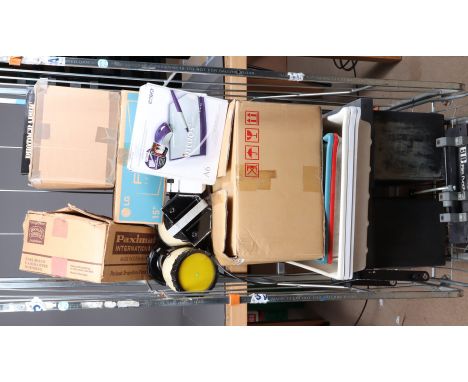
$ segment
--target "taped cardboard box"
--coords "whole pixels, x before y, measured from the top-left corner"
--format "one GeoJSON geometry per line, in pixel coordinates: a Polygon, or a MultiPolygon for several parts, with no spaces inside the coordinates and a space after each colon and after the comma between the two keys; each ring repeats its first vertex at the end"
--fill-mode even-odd
{"type": "Polygon", "coordinates": [[[119,133],[117,156],[115,189],[114,192],[114,199],[113,218],[115,222],[137,224],[161,224],[163,216],[162,211],[162,206],[164,201],[165,189],[165,179],[162,177],[138,173],[130,171],[127,167],[128,151],[130,146],[138,99],[138,92],[121,91],[121,98],[119,133]]]}
{"type": "Polygon", "coordinates": [[[115,179],[115,169],[119,116],[119,108],[120,96],[119,92],[102,90],[49,86],[46,80],[39,80],[35,86],[35,110],[34,114],[32,156],[29,171],[29,180],[32,187],[42,189],[102,189],[114,187],[115,179]]]}
{"type": "Polygon", "coordinates": [[[89,213],[69,204],[66,208],[52,212],[28,212],[23,224],[24,239],[20,270],[54,276],[93,282],[115,282],[148,279],[147,268],[147,259],[150,251],[156,240],[155,228],[142,225],[116,224],[111,219],[89,213]]]}
{"type": "Polygon", "coordinates": [[[212,200],[213,208],[213,229],[212,233],[214,252],[222,265],[250,264],[317,259],[323,257],[324,243],[324,214],[322,184],[322,125],[320,108],[316,106],[238,101],[233,101],[228,110],[228,124],[232,124],[232,136],[229,140],[229,129],[225,129],[222,153],[230,153],[229,160],[221,160],[218,172],[219,177],[213,188],[212,200]]]}

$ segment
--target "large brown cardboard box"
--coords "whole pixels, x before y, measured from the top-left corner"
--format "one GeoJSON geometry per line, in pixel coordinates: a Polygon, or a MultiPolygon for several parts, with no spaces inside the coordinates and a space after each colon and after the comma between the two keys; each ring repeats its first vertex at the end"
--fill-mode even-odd
{"type": "Polygon", "coordinates": [[[322,188],[322,131],[321,112],[318,106],[240,101],[232,101],[228,110],[227,123],[233,123],[231,140],[228,129],[223,141],[222,159],[218,171],[219,178],[213,189],[212,201],[213,207],[213,229],[212,233],[214,253],[222,265],[250,264],[317,259],[323,257],[324,243],[324,212],[322,188]]]}
{"type": "Polygon", "coordinates": [[[51,86],[45,81],[39,80],[35,87],[35,108],[33,120],[33,136],[32,155],[29,172],[29,180],[31,185],[36,188],[46,189],[113,188],[115,180],[115,168],[118,130],[120,93],[115,91],[51,86]]]}
{"type": "Polygon", "coordinates": [[[116,224],[111,219],[86,212],[69,204],[66,208],[52,212],[28,212],[23,224],[24,239],[20,270],[48,275],[93,282],[123,281],[148,279],[147,268],[147,259],[150,251],[156,240],[155,229],[146,225],[125,224],[116,224]]]}

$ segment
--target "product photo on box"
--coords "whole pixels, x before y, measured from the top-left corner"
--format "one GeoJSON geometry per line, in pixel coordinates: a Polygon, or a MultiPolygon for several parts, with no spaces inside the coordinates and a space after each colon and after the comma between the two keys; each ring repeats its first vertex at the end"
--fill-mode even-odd
{"type": "Polygon", "coordinates": [[[156,175],[168,178],[184,179],[211,185],[215,182],[217,172],[228,102],[224,100],[150,84],[146,84],[140,88],[137,108],[127,166],[129,170],[150,175],[156,175]]]}

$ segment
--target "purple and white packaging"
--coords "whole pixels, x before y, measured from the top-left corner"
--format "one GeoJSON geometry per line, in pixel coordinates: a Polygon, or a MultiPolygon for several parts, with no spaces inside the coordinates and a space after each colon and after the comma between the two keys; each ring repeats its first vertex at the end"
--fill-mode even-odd
{"type": "Polygon", "coordinates": [[[129,170],[140,173],[184,180],[194,181],[210,185],[215,184],[228,103],[226,100],[151,84],[146,84],[140,88],[136,113],[127,166],[129,170]]]}

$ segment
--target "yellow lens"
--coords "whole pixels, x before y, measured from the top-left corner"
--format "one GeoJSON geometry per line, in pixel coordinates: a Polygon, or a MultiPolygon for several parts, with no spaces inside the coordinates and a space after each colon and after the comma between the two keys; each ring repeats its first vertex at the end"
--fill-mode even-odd
{"type": "Polygon", "coordinates": [[[216,269],[211,259],[206,254],[200,253],[194,253],[187,257],[182,263],[179,269],[178,276],[180,286],[186,291],[204,291],[209,289],[213,282],[216,276],[216,269]]]}

